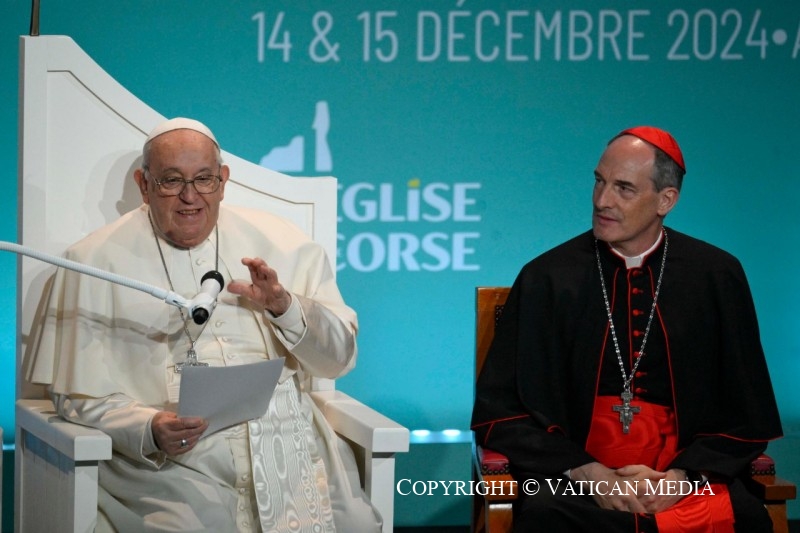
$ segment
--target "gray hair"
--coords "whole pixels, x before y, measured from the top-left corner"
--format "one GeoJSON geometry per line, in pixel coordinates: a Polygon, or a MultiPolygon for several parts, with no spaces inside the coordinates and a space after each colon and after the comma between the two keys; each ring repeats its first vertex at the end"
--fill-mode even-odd
{"type": "MultiPolygon", "coordinates": [[[[655,155],[653,171],[651,178],[657,191],[660,191],[668,187],[673,187],[680,191],[685,171],[675,160],[660,148],[637,136],[654,149],[655,155]]],[[[633,135],[629,133],[623,132],[612,138],[607,144],[607,146],[624,135],[633,135]]]]}
{"type": "Polygon", "coordinates": [[[668,155],[664,151],[654,145],[655,155],[653,173],[651,177],[657,191],[660,191],[668,187],[673,187],[680,191],[685,171],[668,155]]]}

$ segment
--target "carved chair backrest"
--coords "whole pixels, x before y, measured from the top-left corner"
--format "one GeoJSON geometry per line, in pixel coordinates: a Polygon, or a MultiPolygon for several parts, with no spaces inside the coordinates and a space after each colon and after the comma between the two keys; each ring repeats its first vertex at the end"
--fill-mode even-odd
{"type": "Polygon", "coordinates": [[[479,376],[493,339],[497,322],[501,314],[510,290],[510,287],[477,287],[476,293],[476,372],[475,377],[479,376]]]}

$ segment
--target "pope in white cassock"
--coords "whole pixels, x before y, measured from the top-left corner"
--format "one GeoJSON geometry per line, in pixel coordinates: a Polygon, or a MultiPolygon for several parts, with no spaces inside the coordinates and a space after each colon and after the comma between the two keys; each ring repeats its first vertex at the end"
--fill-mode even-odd
{"type": "Polygon", "coordinates": [[[323,250],[290,222],[263,212],[220,206],[230,169],[221,162],[219,145],[209,129],[197,121],[178,117],[155,127],[144,144],[142,167],[134,173],[144,204],[69,248],[67,258],[171,290],[190,299],[199,292],[201,276],[217,269],[228,283],[209,322],[198,326],[179,308],[167,306],[144,293],[59,268],[47,302],[43,331],[29,374],[31,382],[49,384],[59,412],[64,418],[105,431],[113,441],[113,459],[101,463],[98,531],[244,531],[365,533],[380,530],[381,518],[361,490],[351,450],[334,433],[308,395],[311,377],[337,378],[355,366],[357,321],[355,312],[344,303],[323,250]],[[201,363],[217,366],[239,365],[285,357],[284,369],[264,417],[208,435],[206,420],[175,415],[181,375],[177,369],[192,349],[201,363]]]}

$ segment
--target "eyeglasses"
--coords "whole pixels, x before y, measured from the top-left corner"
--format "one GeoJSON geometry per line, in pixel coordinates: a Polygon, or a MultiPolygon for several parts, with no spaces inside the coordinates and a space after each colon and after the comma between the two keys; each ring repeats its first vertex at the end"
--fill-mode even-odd
{"type": "MultiPolygon", "coordinates": [[[[221,176],[210,174],[197,176],[195,179],[188,180],[176,177],[166,177],[161,179],[153,178],[158,188],[159,193],[164,196],[176,196],[180,195],[188,184],[192,184],[198,194],[210,194],[215,192],[219,189],[221,182],[221,176]]],[[[149,173],[148,168],[143,169],[149,173]]]]}

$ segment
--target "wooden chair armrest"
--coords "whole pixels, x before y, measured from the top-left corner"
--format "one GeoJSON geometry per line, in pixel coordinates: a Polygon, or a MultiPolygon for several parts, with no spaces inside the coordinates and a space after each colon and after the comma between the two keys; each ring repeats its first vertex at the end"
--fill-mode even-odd
{"type": "Polygon", "coordinates": [[[768,502],[773,501],[782,501],[796,499],[796,487],[793,483],[776,476],[776,472],[774,460],[766,454],[762,454],[751,463],[750,476],[746,483],[750,491],[759,498],[768,502]]]}
{"type": "Polygon", "coordinates": [[[21,399],[16,402],[16,448],[15,519],[17,531],[54,531],[87,532],[94,531],[97,521],[99,462],[112,458],[112,443],[110,437],[98,430],[69,422],[58,416],[50,400],[21,399]]]}
{"type": "Polygon", "coordinates": [[[44,399],[21,399],[16,402],[16,423],[19,430],[23,432],[20,437],[30,434],[70,460],[78,462],[85,461],[97,461],[110,459],[112,455],[112,445],[110,437],[98,430],[69,422],[61,418],[56,412],[52,402],[44,399]]]}
{"type": "Polygon", "coordinates": [[[477,477],[477,481],[485,485],[481,492],[485,492],[484,499],[494,502],[505,501],[514,501],[517,497],[517,483],[510,474],[508,458],[499,452],[476,445],[474,449],[473,457],[477,477]]]}
{"type": "Polygon", "coordinates": [[[752,493],[764,501],[781,501],[796,499],[796,487],[793,483],[776,476],[771,476],[755,475],[748,479],[746,484],[752,493]]]}
{"type": "Polygon", "coordinates": [[[373,453],[396,453],[409,451],[410,434],[408,429],[371,408],[354,399],[341,391],[311,391],[312,399],[336,432],[361,447],[373,453]]]}

